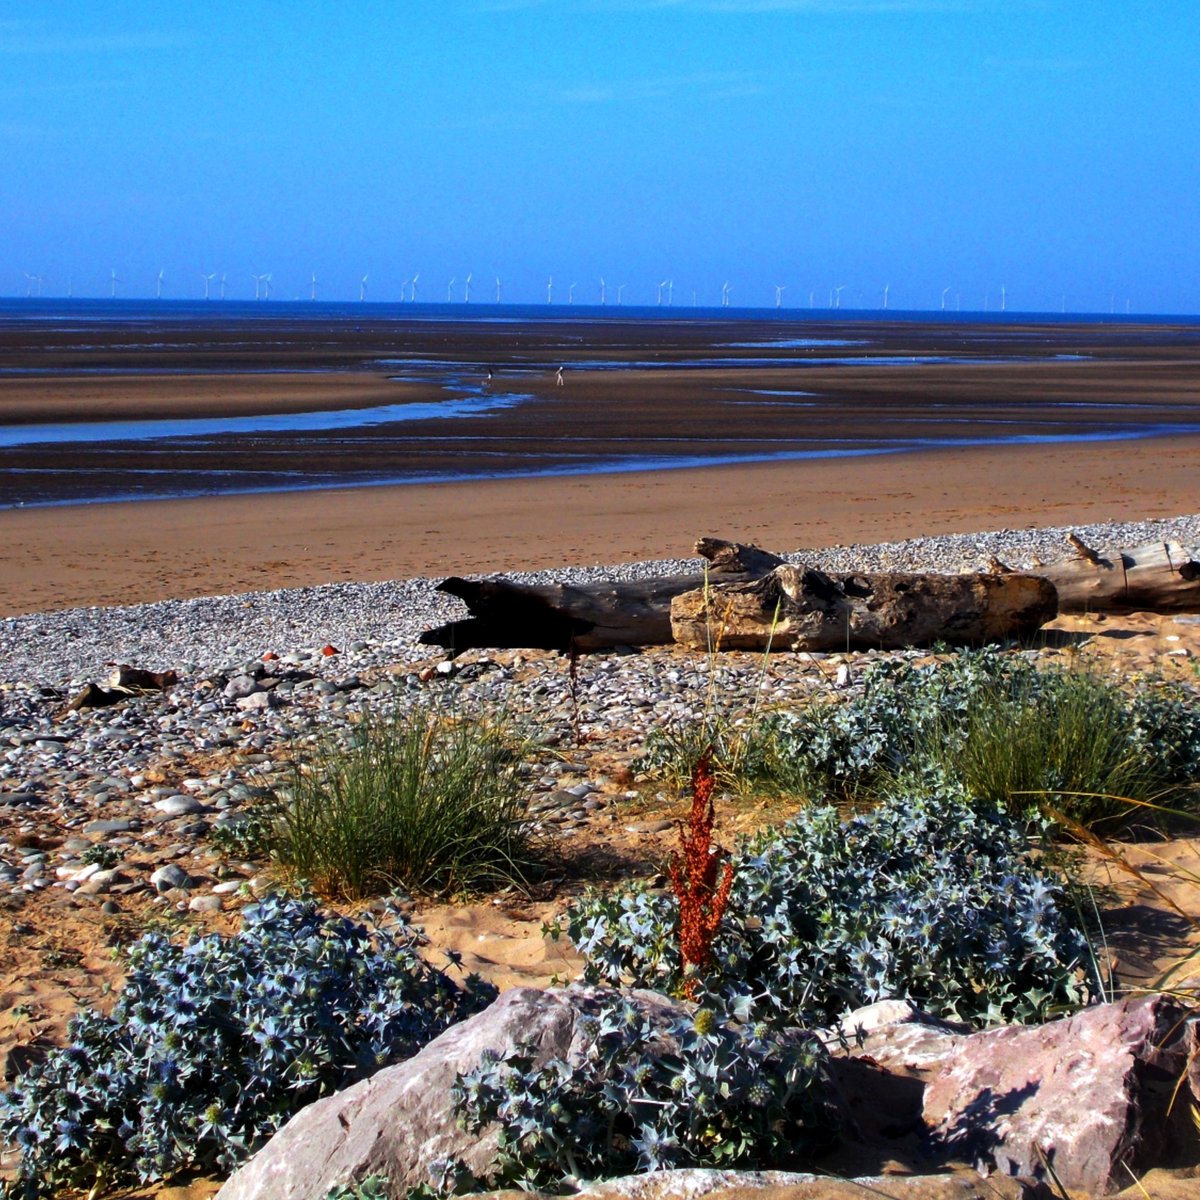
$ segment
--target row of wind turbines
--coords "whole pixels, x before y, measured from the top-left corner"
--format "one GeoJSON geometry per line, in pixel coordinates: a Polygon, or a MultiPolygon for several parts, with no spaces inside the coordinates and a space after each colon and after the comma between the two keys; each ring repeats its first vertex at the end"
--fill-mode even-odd
{"type": "MultiPolygon", "coordinates": [[[[227,299],[228,272],[198,272],[205,301],[227,299]]],[[[807,293],[807,308],[841,309],[846,285],[837,285],[819,298],[815,287],[807,293]]],[[[254,301],[271,301],[274,284],[273,273],[248,272],[254,281],[254,301]]],[[[610,294],[615,295],[615,305],[621,306],[627,284],[609,285],[604,277],[599,277],[597,297],[600,306],[607,306],[610,294]]],[[[674,279],[663,279],[655,285],[655,307],[674,307],[676,286],[674,279]]],[[[940,290],[939,311],[961,311],[961,292],[949,285],[940,290]],[[953,292],[953,303],[947,303],[953,292]]],[[[24,271],[26,298],[42,297],[48,276],[24,271]]],[[[420,273],[415,273],[401,282],[399,302],[416,303],[420,273]]],[[[126,282],[113,267],[110,273],[109,296],[114,299],[126,282]]],[[[461,303],[471,303],[474,275],[469,272],[462,280],[461,303]]],[[[729,307],[734,288],[727,279],[720,288],[720,307],[729,307]]],[[[162,300],[166,271],[163,267],[154,278],[155,300],[162,300]]],[[[316,302],[320,285],[317,274],[312,271],[308,285],[308,300],[316,302]]],[[[458,278],[452,276],[447,283],[445,297],[447,303],[456,303],[458,278]]],[[[773,285],[774,308],[781,309],[788,284],[773,285]]],[[[1008,311],[1008,288],[1002,284],[999,288],[997,312],[1008,311]]],[[[503,302],[503,281],[496,276],[491,299],[496,305],[503,302]]],[[[546,305],[555,304],[555,284],[553,276],[548,276],[546,286],[546,305]]],[[[360,277],[358,301],[367,302],[369,273],[360,277]]],[[[566,285],[565,304],[574,305],[578,282],[566,285]]],[[[889,282],[881,291],[881,309],[888,310],[891,306],[889,282]]],[[[983,311],[990,311],[993,297],[989,290],[984,296],[983,311]]],[[[73,279],[68,275],[66,296],[73,299],[73,279]]],[[[864,307],[863,292],[855,292],[856,307],[864,307]]],[[[691,290],[691,307],[697,307],[697,290],[691,290]]],[[[1116,312],[1115,292],[1110,298],[1110,312],[1116,312]]],[[[1066,313],[1066,296],[1064,292],[1061,297],[1061,310],[1066,313]]],[[[1125,301],[1125,313],[1131,312],[1128,297],[1125,301]]]]}
{"type": "MultiPolygon", "coordinates": [[[[203,285],[203,300],[225,300],[229,273],[201,272],[199,278],[203,285]],[[213,295],[215,283],[217,295],[213,295]]],[[[250,272],[249,277],[254,281],[254,299],[258,301],[271,300],[274,274],[250,272]]],[[[656,285],[656,306],[674,305],[675,280],[666,278],[656,285]]],[[[47,277],[25,272],[26,298],[42,296],[47,277]]],[[[400,302],[416,302],[420,273],[401,281],[400,302]]],[[[109,296],[116,299],[118,287],[126,283],[113,267],[110,273],[109,296]]],[[[609,289],[606,279],[600,276],[598,283],[598,299],[600,306],[607,306],[609,289]]],[[[840,308],[844,284],[830,290],[828,308],[840,308]]],[[[727,279],[721,286],[720,305],[729,308],[733,287],[727,279]]],[[[468,273],[463,280],[462,303],[470,303],[473,273],[468,273]]],[[[309,280],[309,299],[314,302],[318,299],[319,279],[314,271],[309,280]]],[[[159,270],[155,278],[155,298],[161,301],[166,268],[159,270]]],[[[369,274],[364,274],[359,281],[359,302],[367,301],[369,274]]],[[[447,283],[446,302],[455,303],[457,277],[451,277],[447,283]]],[[[502,280],[497,276],[494,281],[494,303],[501,304],[503,296],[502,280]]],[[[787,285],[774,285],[775,308],[780,308],[787,285]]],[[[554,278],[549,276],[546,287],[546,304],[554,304],[554,278]]],[[[567,286],[566,303],[573,306],[578,283],[573,281],[567,286]]],[[[626,283],[615,285],[615,304],[622,305],[626,283]]],[[[882,297],[884,310],[889,307],[890,284],[884,287],[882,297]]],[[[941,293],[941,309],[946,310],[946,296],[952,289],[948,287],[941,293]]],[[[809,291],[809,307],[814,309],[816,291],[809,291]]],[[[66,296],[73,297],[73,287],[69,276],[66,296]]],[[[1001,287],[1001,310],[1005,307],[1005,289],[1001,287]]],[[[692,290],[692,305],[696,307],[697,293],[692,290]]]]}

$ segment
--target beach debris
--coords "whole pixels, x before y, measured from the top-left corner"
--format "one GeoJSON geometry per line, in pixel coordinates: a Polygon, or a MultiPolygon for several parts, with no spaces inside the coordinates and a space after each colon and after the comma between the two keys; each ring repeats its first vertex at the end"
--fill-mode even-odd
{"type": "Polygon", "coordinates": [[[178,684],[179,678],[176,671],[155,672],[122,664],[116,666],[104,686],[90,682],[68,702],[67,710],[72,711],[110,706],[119,703],[133,695],[168,690],[178,684]]]}
{"type": "Polygon", "coordinates": [[[706,537],[696,543],[696,552],[711,563],[707,573],[590,584],[524,584],[500,578],[472,580],[452,576],[441,583],[436,590],[462,599],[472,616],[425,631],[418,637],[421,644],[442,646],[455,654],[474,648],[526,648],[581,653],[626,646],[671,644],[671,601],[676,595],[705,585],[707,580],[743,581],[758,577],[784,560],[755,547],[706,537]]]}
{"type": "Polygon", "coordinates": [[[442,646],[454,653],[479,647],[536,648],[582,653],[622,646],[678,644],[709,649],[785,648],[812,651],[984,643],[1029,635],[1056,615],[1054,586],[1029,574],[846,573],[828,574],[746,544],[708,537],[696,542],[695,552],[710,563],[703,575],[658,577],[617,583],[529,585],[503,579],[474,581],[452,576],[437,589],[464,600],[472,616],[422,633],[421,643],[442,646]]]}

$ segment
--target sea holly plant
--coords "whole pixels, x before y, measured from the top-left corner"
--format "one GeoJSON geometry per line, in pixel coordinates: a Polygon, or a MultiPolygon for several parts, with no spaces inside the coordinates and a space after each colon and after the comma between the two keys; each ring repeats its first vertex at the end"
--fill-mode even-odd
{"type": "Polygon", "coordinates": [[[234,936],[208,935],[180,946],[152,933],[130,947],[128,978],[111,1016],[84,1009],[70,1024],[68,1045],[32,1068],[0,1097],[0,1144],[14,1144],[22,1155],[14,1194],[23,1200],[127,1182],[160,1180],[188,1168],[227,1172],[244,1160],[294,1113],[313,1100],[372,1074],[383,1065],[410,1056],[445,1028],[491,1002],[496,990],[471,977],[462,988],[419,956],[419,935],[396,914],[397,927],[374,930],[345,918],[325,914],[309,901],[271,897],[245,910],[243,929],[234,936]]]}
{"type": "Polygon", "coordinates": [[[680,825],[681,852],[673,854],[669,863],[669,872],[678,906],[679,945],[683,974],[682,992],[689,999],[696,999],[699,978],[712,967],[712,945],[728,902],[733,879],[733,866],[727,860],[722,864],[719,850],[712,841],[715,812],[713,797],[715,784],[711,748],[704,751],[694,769],[691,782],[692,803],[688,821],[680,825]]]}
{"type": "Polygon", "coordinates": [[[775,1034],[763,1026],[745,1026],[721,1020],[709,1008],[663,1024],[631,999],[617,997],[578,1018],[577,1030],[586,1048],[576,1059],[537,1062],[533,1046],[518,1046],[507,1053],[486,1055],[478,1067],[457,1077],[452,1094],[463,1127],[478,1131],[496,1121],[500,1128],[499,1152],[487,1186],[552,1187],[585,1179],[684,1166],[798,1166],[829,1141],[837,1122],[827,1099],[823,1049],[815,1037],[775,1034]]]}
{"type": "MultiPolygon", "coordinates": [[[[912,782],[911,790],[844,824],[833,806],[813,806],[781,828],[743,842],[733,857],[733,882],[723,920],[712,944],[712,970],[696,979],[695,996],[702,1004],[747,1021],[782,1027],[833,1022],[846,1011],[883,998],[903,997],[934,1013],[975,1023],[1035,1022],[1086,1003],[1099,987],[1088,942],[1061,884],[1033,854],[1024,823],[998,809],[969,800],[957,784],[937,774],[912,782]]],[[[676,906],[671,896],[636,886],[608,894],[591,894],[567,911],[566,930],[586,960],[585,979],[680,993],[687,977],[675,934],[676,906]]]]}

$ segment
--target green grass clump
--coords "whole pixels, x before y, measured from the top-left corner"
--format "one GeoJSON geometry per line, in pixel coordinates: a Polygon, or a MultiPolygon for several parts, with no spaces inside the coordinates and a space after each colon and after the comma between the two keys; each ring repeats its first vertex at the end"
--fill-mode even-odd
{"type": "Polygon", "coordinates": [[[419,709],[381,720],[367,719],[353,729],[348,745],[325,743],[294,777],[290,797],[278,807],[266,845],[272,858],[287,875],[305,882],[321,895],[349,900],[398,889],[413,893],[473,892],[526,880],[536,864],[521,768],[526,745],[504,722],[465,717],[454,720],[432,709],[419,709]]]}
{"type": "Polygon", "coordinates": [[[1007,687],[980,687],[957,720],[938,722],[919,735],[914,755],[918,762],[933,764],[962,783],[968,793],[979,800],[1020,810],[1050,804],[1083,826],[1118,825],[1143,815],[1145,805],[1187,799],[1187,793],[1163,759],[1150,753],[1138,737],[1128,699],[1113,685],[1083,672],[1024,672],[1007,681],[1007,687]]]}

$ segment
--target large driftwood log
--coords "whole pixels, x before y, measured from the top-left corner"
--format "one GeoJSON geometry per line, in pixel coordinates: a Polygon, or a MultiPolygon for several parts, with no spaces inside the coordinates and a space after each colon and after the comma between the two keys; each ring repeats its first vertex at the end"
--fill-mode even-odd
{"type": "Polygon", "coordinates": [[[1029,636],[1057,614],[1055,587],[1042,577],[1017,573],[957,575],[898,573],[830,575],[809,567],[784,564],[755,581],[696,589],[676,596],[671,605],[671,623],[675,642],[697,648],[714,644],[730,649],[772,648],[814,651],[874,648],[889,649],[938,643],[968,645],[1029,636]]]}
{"type": "Polygon", "coordinates": [[[502,579],[475,581],[452,576],[438,588],[465,601],[471,616],[422,633],[421,642],[459,652],[474,648],[540,648],[583,653],[623,645],[646,646],[680,641],[690,645],[763,646],[809,648],[892,647],[935,643],[968,644],[1026,636],[1055,615],[1054,590],[1059,611],[1200,611],[1200,554],[1177,543],[1162,543],[1127,551],[1096,552],[1071,535],[1075,557],[1021,575],[993,558],[990,573],[953,576],[925,574],[826,575],[810,568],[788,566],[783,559],[758,548],[708,537],[696,543],[696,552],[710,562],[707,573],[585,585],[525,585],[502,579]],[[718,609],[709,602],[715,595],[724,597],[718,609]]]}
{"type": "Polygon", "coordinates": [[[1037,568],[1037,573],[1051,580],[1058,591],[1060,612],[1200,612],[1200,553],[1176,542],[1159,542],[1129,550],[1096,551],[1072,534],[1068,539],[1075,551],[1074,556],[1063,561],[1037,568]]]}
{"type": "Polygon", "coordinates": [[[458,652],[474,648],[540,648],[583,653],[623,645],[641,646],[671,643],[671,600],[678,594],[704,586],[706,581],[740,582],[760,577],[784,561],[779,557],[751,546],[706,537],[695,544],[697,553],[710,561],[708,573],[586,585],[526,585],[502,579],[476,581],[455,577],[447,578],[437,589],[464,600],[471,616],[422,633],[420,642],[458,652]]]}

